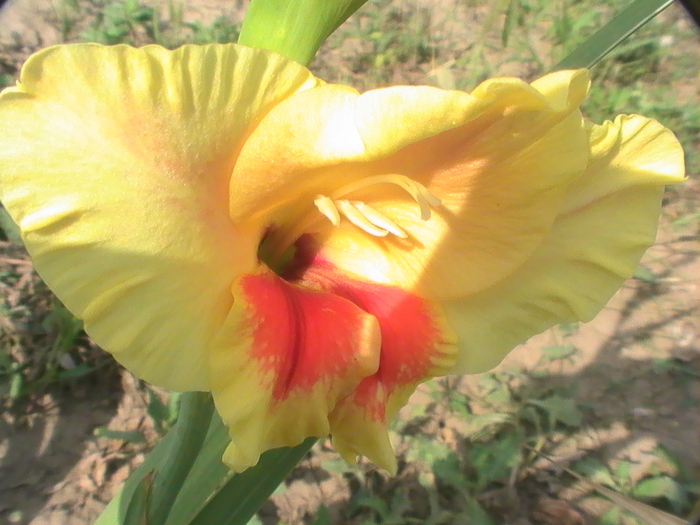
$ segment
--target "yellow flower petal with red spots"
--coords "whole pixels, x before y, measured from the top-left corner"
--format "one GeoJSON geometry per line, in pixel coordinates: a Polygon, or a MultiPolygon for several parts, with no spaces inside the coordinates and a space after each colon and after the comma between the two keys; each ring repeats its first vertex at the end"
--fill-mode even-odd
{"type": "Polygon", "coordinates": [[[397,468],[386,427],[419,383],[437,375],[484,371],[497,364],[512,348],[556,323],[590,319],[633,271],[644,250],[653,242],[663,186],[683,179],[683,156],[675,136],[654,121],[638,116],[623,116],[599,126],[587,122],[578,111],[589,83],[586,71],[561,71],[528,84],[514,78],[489,79],[469,93],[425,87],[395,87],[363,92],[319,81],[304,68],[271,52],[232,45],[186,46],[177,50],[76,45],[51,48],[29,58],[18,85],[0,94],[0,200],[18,224],[40,273],[96,340],[137,375],[162,386],[183,390],[210,390],[233,439],[223,458],[238,471],[255,464],[263,451],[331,434],[338,451],[351,463],[361,454],[389,470],[397,468]]]}

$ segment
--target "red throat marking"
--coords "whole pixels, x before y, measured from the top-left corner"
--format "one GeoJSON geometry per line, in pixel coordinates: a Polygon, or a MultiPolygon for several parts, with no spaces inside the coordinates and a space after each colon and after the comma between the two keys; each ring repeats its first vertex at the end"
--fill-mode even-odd
{"type": "Polygon", "coordinates": [[[252,327],[251,357],[259,362],[262,369],[274,373],[273,400],[282,401],[294,390],[309,391],[321,381],[330,382],[351,380],[354,391],[345,394],[362,407],[373,420],[384,421],[386,400],[396,388],[414,384],[434,375],[435,359],[442,357],[444,337],[434,317],[432,303],[397,287],[362,281],[344,274],[327,262],[316,259],[306,270],[299,284],[291,283],[272,273],[246,275],[239,281],[249,307],[246,324],[252,327]],[[366,319],[366,314],[371,314],[380,323],[381,345],[378,371],[358,381],[356,350],[361,329],[366,319]]]}

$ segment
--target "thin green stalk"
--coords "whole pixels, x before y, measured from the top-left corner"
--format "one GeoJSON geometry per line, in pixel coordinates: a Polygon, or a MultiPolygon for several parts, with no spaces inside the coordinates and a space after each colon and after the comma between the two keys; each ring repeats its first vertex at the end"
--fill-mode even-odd
{"type": "Polygon", "coordinates": [[[318,438],[307,438],[304,442],[295,447],[270,450],[262,455],[260,461],[256,466],[236,475],[218,491],[197,516],[192,521],[192,525],[246,525],[274,491],[307,453],[316,442],[318,438]]]}
{"type": "Polygon", "coordinates": [[[305,65],[309,64],[324,41],[332,32],[368,0],[252,0],[245,15],[238,43],[249,46],[271,50],[305,65]]]}

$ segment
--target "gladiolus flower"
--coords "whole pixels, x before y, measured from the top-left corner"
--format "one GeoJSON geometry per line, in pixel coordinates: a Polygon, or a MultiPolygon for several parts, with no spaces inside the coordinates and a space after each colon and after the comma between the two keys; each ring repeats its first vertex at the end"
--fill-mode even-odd
{"type": "Polygon", "coordinates": [[[590,85],[586,70],[554,72],[530,84],[511,78],[489,79],[469,93],[426,87],[392,87],[359,94],[351,88],[323,83],[302,66],[267,51],[232,45],[186,46],[172,52],[158,47],[71,45],[46,49],[27,60],[18,85],[4,91],[0,99],[0,199],[19,226],[38,271],[92,337],[137,376],[171,390],[209,390],[233,440],[223,458],[238,471],[253,465],[266,449],[297,444],[307,437],[332,435],[337,450],[351,462],[360,454],[391,471],[396,466],[386,427],[418,383],[439,375],[483,372],[493,367],[515,346],[556,323],[591,319],[631,272],[654,239],[664,185],[683,180],[682,152],[673,134],[654,121],[640,116],[622,116],[598,126],[585,120],[578,109],[590,85]]]}

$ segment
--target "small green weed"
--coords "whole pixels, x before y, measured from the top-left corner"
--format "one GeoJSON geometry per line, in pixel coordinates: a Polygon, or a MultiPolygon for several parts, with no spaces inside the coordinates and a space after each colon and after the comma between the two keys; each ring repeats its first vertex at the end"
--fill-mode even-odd
{"type": "Polygon", "coordinates": [[[171,0],[163,6],[137,0],[93,0],[89,1],[59,0],[55,8],[61,29],[62,40],[67,42],[84,41],[101,43],[106,45],[125,44],[140,46],[153,43],[172,49],[188,43],[201,44],[235,42],[240,32],[240,24],[232,22],[228,17],[220,16],[208,25],[198,21],[186,22],[183,17],[184,5],[176,0],[171,0]]]}
{"type": "MultiPolygon", "coordinates": [[[[179,412],[181,393],[169,393],[163,401],[164,394],[144,382],[139,389],[146,405],[146,414],[150,420],[150,424],[158,438],[162,438],[172,427],[176,422],[179,412]]],[[[92,433],[96,436],[116,440],[135,445],[141,445],[150,442],[145,433],[137,428],[126,430],[116,430],[98,426],[92,433]]]]}
{"type": "MultiPolygon", "coordinates": [[[[466,392],[458,380],[448,379],[432,382],[430,396],[434,401],[429,410],[423,405],[414,405],[411,418],[395,427],[398,436],[407,436],[405,452],[401,456],[403,471],[399,473],[402,489],[382,481],[373,471],[358,474],[341,465],[334,469],[324,462],[325,469],[359,477],[358,489],[351,500],[348,512],[352,518],[368,524],[428,523],[437,525],[468,522],[480,525],[492,525],[499,522],[498,517],[508,514],[510,502],[516,500],[517,485],[527,480],[540,450],[580,429],[587,409],[576,404],[564,389],[526,387],[528,373],[520,368],[480,375],[472,391],[466,392]],[[462,422],[457,439],[449,442],[436,439],[434,424],[446,415],[462,422]],[[445,413],[436,408],[444,407],[445,413]]],[[[571,360],[577,350],[565,344],[545,350],[543,359],[550,362],[571,360]]]]}
{"type": "Polygon", "coordinates": [[[181,394],[176,392],[169,394],[165,403],[162,399],[162,395],[156,392],[153,388],[146,384],[146,389],[148,402],[146,412],[150,418],[156,431],[163,437],[176,422],[179,412],[181,394]]]}
{"type": "MultiPolygon", "coordinates": [[[[614,490],[620,494],[626,495],[638,501],[650,504],[669,511],[676,515],[685,515],[700,494],[700,483],[693,481],[681,462],[663,446],[657,446],[652,453],[654,458],[643,471],[633,473],[637,466],[636,462],[625,459],[618,460],[614,465],[609,466],[594,458],[586,458],[576,463],[573,468],[589,480],[614,490]]],[[[632,519],[637,523],[645,524],[628,511],[615,506],[600,516],[600,523],[607,525],[621,525],[632,519]]]]}
{"type": "Polygon", "coordinates": [[[134,0],[125,0],[116,2],[108,2],[101,5],[88,29],[80,34],[80,40],[109,44],[125,43],[135,45],[143,45],[149,43],[155,43],[168,48],[174,48],[187,43],[201,44],[235,42],[240,32],[240,26],[231,22],[227,17],[219,16],[209,25],[198,22],[183,22],[182,5],[172,3],[168,4],[167,16],[162,16],[159,8],[134,0]]]}
{"type": "Polygon", "coordinates": [[[81,36],[83,40],[110,45],[121,43],[135,44],[144,41],[160,42],[161,21],[153,7],[142,4],[135,0],[125,0],[121,2],[104,4],[98,12],[94,21],[88,30],[84,31],[81,36]]]}
{"type": "Polygon", "coordinates": [[[401,75],[401,79],[405,79],[409,70],[420,71],[424,66],[433,62],[440,51],[430,32],[431,11],[425,8],[403,6],[399,7],[389,0],[381,0],[376,2],[370,2],[347,23],[329,38],[318,60],[322,75],[327,73],[328,78],[351,76],[356,87],[371,87],[397,80],[397,75],[401,75]],[[340,70],[334,66],[335,60],[325,65],[323,59],[325,52],[344,54],[344,67],[340,70]],[[348,52],[345,47],[351,47],[352,51],[348,52]]]}
{"type": "MultiPolygon", "coordinates": [[[[88,347],[79,342],[84,336],[81,322],[76,319],[55,298],[52,303],[48,291],[44,290],[44,297],[33,304],[40,308],[46,308],[43,318],[39,321],[35,317],[37,313],[26,304],[6,303],[0,306],[0,315],[3,319],[0,335],[0,391],[4,395],[6,405],[29,401],[36,395],[42,393],[52,384],[62,384],[88,375],[110,360],[107,356],[100,354],[95,355],[88,347]]],[[[15,276],[5,275],[5,284],[11,286],[17,282],[15,276]]],[[[10,301],[14,301],[14,296],[10,296],[10,301]]]]}
{"type": "Polygon", "coordinates": [[[5,73],[1,74],[0,75],[0,89],[1,89],[8,86],[12,83],[13,78],[12,75],[4,74],[5,73]]]}
{"type": "Polygon", "coordinates": [[[21,237],[19,228],[4,208],[0,206],[0,241],[7,241],[19,245],[21,244],[21,237]]]}
{"type": "Polygon", "coordinates": [[[210,25],[206,25],[199,22],[187,23],[183,25],[191,31],[190,41],[195,44],[218,43],[236,42],[240,33],[240,26],[236,24],[232,24],[225,16],[218,16],[210,25]]]}

